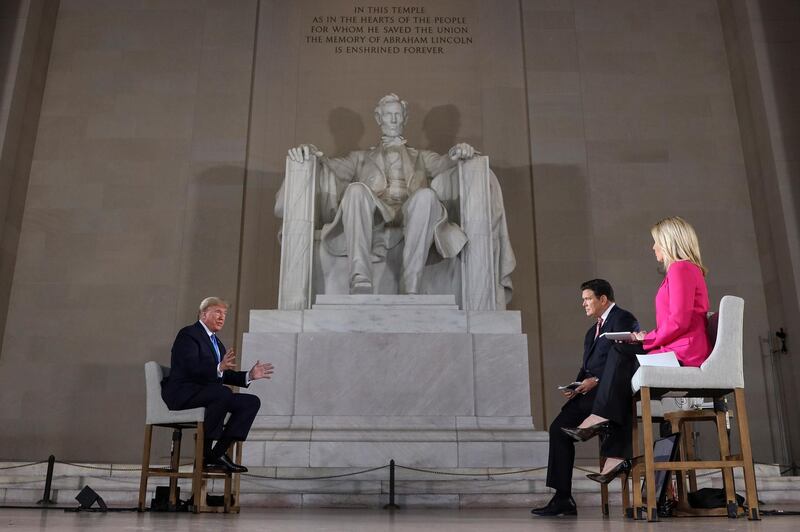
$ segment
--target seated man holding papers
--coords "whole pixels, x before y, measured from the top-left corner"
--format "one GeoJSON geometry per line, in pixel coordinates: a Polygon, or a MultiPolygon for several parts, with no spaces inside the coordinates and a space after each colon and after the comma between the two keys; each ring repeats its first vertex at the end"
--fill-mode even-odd
{"type": "Polygon", "coordinates": [[[614,343],[603,336],[603,332],[620,331],[638,331],[638,322],[633,315],[615,304],[613,290],[608,280],[594,279],[581,284],[582,305],[587,316],[594,321],[585,334],[582,364],[574,383],[559,388],[567,401],[550,427],[548,474],[546,485],[557,491],[545,507],[532,509],[532,514],[541,516],[577,515],[577,508],[571,494],[572,476],[575,454],[574,440],[562,431],[562,427],[572,427],[590,414],[597,394],[598,384],[605,367],[608,354],[614,343]]]}

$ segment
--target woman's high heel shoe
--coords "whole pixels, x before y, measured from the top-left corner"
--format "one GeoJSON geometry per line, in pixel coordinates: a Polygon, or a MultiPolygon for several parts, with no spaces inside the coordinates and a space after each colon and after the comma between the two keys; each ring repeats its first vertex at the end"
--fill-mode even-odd
{"type": "Polygon", "coordinates": [[[585,428],[575,427],[577,428],[561,427],[561,430],[577,441],[586,441],[599,434],[606,434],[610,428],[608,420],[585,428]]]}
{"type": "Polygon", "coordinates": [[[624,473],[626,480],[632,466],[631,460],[624,460],[605,474],[597,473],[588,474],[587,478],[602,484],[607,484],[622,474],[624,473]]]}

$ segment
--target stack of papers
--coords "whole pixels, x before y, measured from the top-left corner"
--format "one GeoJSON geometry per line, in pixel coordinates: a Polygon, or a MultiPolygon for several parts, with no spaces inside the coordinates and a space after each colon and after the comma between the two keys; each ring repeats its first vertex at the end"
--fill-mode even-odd
{"type": "Polygon", "coordinates": [[[674,367],[680,367],[679,362],[674,352],[663,352],[665,353],[660,353],[636,355],[640,366],[674,367]]]}

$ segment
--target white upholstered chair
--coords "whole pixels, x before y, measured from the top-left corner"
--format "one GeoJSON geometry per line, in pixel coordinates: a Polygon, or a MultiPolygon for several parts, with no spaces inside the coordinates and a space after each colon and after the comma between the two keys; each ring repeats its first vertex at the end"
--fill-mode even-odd
{"type": "MultiPolygon", "coordinates": [[[[633,478],[636,482],[644,471],[646,490],[647,520],[658,521],[655,496],[655,470],[689,471],[699,469],[722,469],[725,481],[726,499],[730,505],[735,505],[732,467],[743,467],[749,520],[759,520],[756,486],[744,392],[742,340],[743,336],[743,299],[733,296],[724,296],[720,303],[719,313],[710,315],[708,326],[709,337],[714,347],[708,359],[699,367],[667,367],[641,366],[632,378],[634,420],[636,419],[637,401],[641,401],[644,459],[635,461],[633,478]],[[741,446],[741,455],[729,455],[726,427],[717,416],[717,426],[721,449],[721,459],[717,461],[654,462],[651,399],[656,399],[668,394],[684,393],[687,397],[708,397],[719,398],[733,392],[735,398],[737,422],[741,446]]],[[[634,489],[634,518],[641,518],[642,500],[641,490],[634,489]]],[[[634,456],[638,455],[638,427],[634,421],[633,445],[634,456]]]]}
{"type": "Polygon", "coordinates": [[[164,377],[169,375],[170,368],[160,365],[154,361],[145,363],[146,405],[146,418],[143,455],[141,470],[138,510],[145,511],[148,478],[152,476],[169,478],[169,501],[171,509],[175,507],[177,500],[177,483],[179,478],[191,478],[194,499],[193,512],[208,511],[220,511],[213,507],[206,506],[206,480],[210,478],[225,478],[224,512],[238,511],[238,501],[234,501],[235,507],[231,502],[232,484],[231,475],[227,473],[203,471],[203,444],[205,408],[198,408],[182,410],[170,410],[162,399],[161,392],[161,382],[164,377]],[[153,427],[173,428],[172,446],[169,467],[150,467],[150,459],[153,427]],[[180,472],[180,450],[183,429],[196,430],[195,455],[192,471],[180,472]]]}

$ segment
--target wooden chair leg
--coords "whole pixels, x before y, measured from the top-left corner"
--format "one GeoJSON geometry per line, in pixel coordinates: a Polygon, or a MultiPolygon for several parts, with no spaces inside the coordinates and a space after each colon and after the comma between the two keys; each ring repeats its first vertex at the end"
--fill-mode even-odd
{"type": "Polygon", "coordinates": [[[214,479],[202,478],[200,482],[199,493],[199,502],[197,505],[197,512],[199,513],[206,512],[210,512],[209,507],[206,502],[208,493],[208,486],[207,484],[210,480],[212,483],[214,479]]]}
{"type": "MultiPolygon", "coordinates": [[[[179,427],[173,430],[170,458],[170,472],[179,473],[182,431],[179,427]]],[[[169,483],[169,501],[170,509],[175,508],[177,504],[177,497],[178,477],[177,476],[170,476],[169,483]]]]}
{"type": "MultiPolygon", "coordinates": [[[[233,475],[230,473],[225,476],[224,484],[223,501],[223,509],[224,513],[230,513],[232,505],[231,494],[232,491],[233,475]]],[[[234,456],[236,456],[237,447],[235,441],[228,447],[228,452],[234,456]],[[231,448],[233,449],[233,453],[231,453],[231,448]]],[[[241,463],[240,460],[235,463],[241,463]]],[[[238,455],[236,460],[239,460],[238,455]]]]}
{"type": "Polygon", "coordinates": [[[748,518],[751,520],[760,520],[758,505],[757,490],[750,438],[749,427],[746,410],[744,388],[736,388],[734,392],[740,439],[740,443],[742,451],[742,457],[744,464],[744,472],[748,510],[748,518]]]}
{"type": "Polygon", "coordinates": [[[621,497],[623,512],[623,516],[628,516],[631,511],[630,497],[629,488],[629,479],[625,477],[621,477],[621,497]]]}
{"type": "Polygon", "coordinates": [[[650,391],[649,387],[641,387],[642,416],[644,455],[645,477],[647,504],[647,517],[648,521],[658,521],[658,517],[656,508],[655,485],[654,454],[653,448],[654,442],[650,397],[650,391]]]}
{"type": "Polygon", "coordinates": [[[195,454],[192,481],[192,492],[194,499],[194,504],[191,510],[195,513],[199,513],[201,505],[204,503],[205,496],[201,487],[204,483],[203,478],[203,456],[204,434],[204,422],[198,422],[195,437],[195,454]]]}
{"type": "Polygon", "coordinates": [[[149,476],[151,444],[152,440],[152,425],[147,424],[145,427],[144,436],[143,455],[141,469],[140,484],[138,506],[138,511],[143,512],[145,509],[145,503],[148,480],[149,476]]]}
{"type": "Polygon", "coordinates": [[[231,496],[232,478],[232,474],[228,474],[225,476],[224,487],[224,494],[223,498],[224,504],[224,513],[229,513],[231,509],[231,496]]]}
{"type": "MultiPolygon", "coordinates": [[[[240,493],[241,475],[236,475],[232,487],[232,495],[233,499],[232,508],[232,512],[238,513],[240,508],[239,498],[240,500],[240,493]]],[[[242,464],[243,456],[243,442],[239,441],[235,442],[235,449],[236,463],[242,464]]]]}
{"type": "MultiPolygon", "coordinates": [[[[721,469],[729,517],[736,517],[738,513],[738,506],[735,495],[735,486],[732,467],[723,467],[721,469]]],[[[719,447],[720,449],[720,461],[728,461],[731,454],[729,441],[727,433],[725,412],[719,411],[715,413],[715,420],[717,427],[719,447]]]]}
{"type": "MultiPolygon", "coordinates": [[[[671,432],[680,434],[679,439],[679,460],[683,462],[687,461],[686,441],[687,440],[683,425],[682,420],[678,419],[671,419],[671,432]]],[[[675,472],[676,476],[678,505],[688,505],[688,500],[686,486],[686,482],[689,475],[680,469],[675,472]]]]}
{"type": "MultiPolygon", "coordinates": [[[[693,435],[693,423],[686,421],[682,424],[682,437],[684,438],[683,442],[685,451],[686,461],[694,461],[696,457],[695,450],[695,441],[693,435]]],[[[687,473],[689,484],[689,492],[697,492],[697,481],[696,470],[689,470],[687,473]]]]}
{"type": "MultiPolygon", "coordinates": [[[[602,517],[609,517],[609,507],[608,486],[605,484],[601,484],[601,507],[602,517]]],[[[605,458],[601,455],[599,458],[599,466],[601,472],[605,463],[605,458]]]]}
{"type": "Polygon", "coordinates": [[[635,464],[632,470],[632,484],[633,498],[632,519],[640,519],[639,513],[643,503],[641,492],[639,487],[642,474],[642,459],[640,458],[639,435],[639,425],[637,407],[637,400],[635,396],[632,401],[632,447],[635,464]]]}

